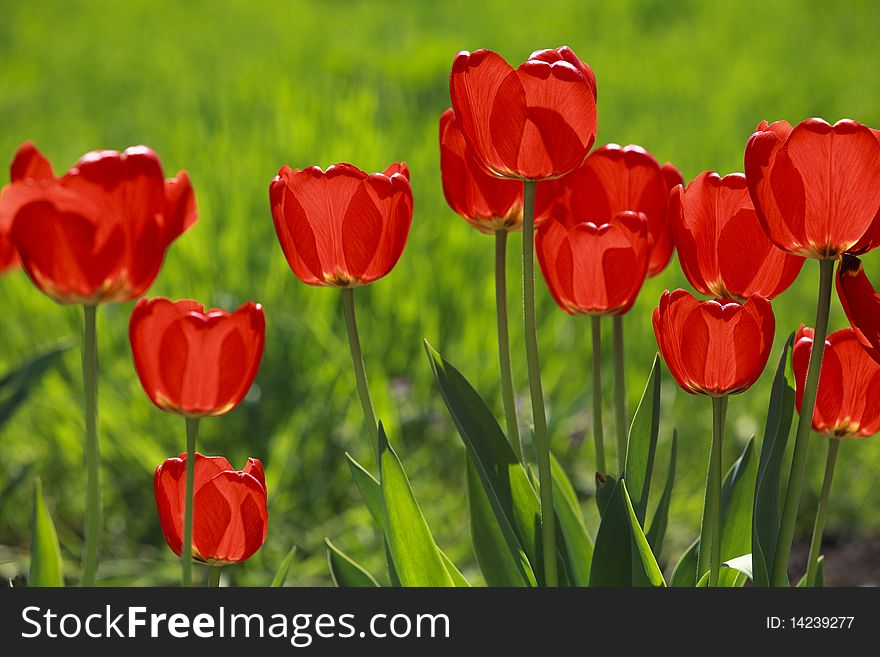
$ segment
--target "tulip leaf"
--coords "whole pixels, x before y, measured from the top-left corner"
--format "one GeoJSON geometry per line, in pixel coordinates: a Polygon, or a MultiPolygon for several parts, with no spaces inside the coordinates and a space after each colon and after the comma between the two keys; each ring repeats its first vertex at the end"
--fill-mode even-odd
{"type": "Polygon", "coordinates": [[[627,487],[640,525],[644,526],[659,430],[660,400],[660,364],[659,355],[655,355],[651,373],[630,427],[627,448],[624,471],[621,477],[627,480],[627,487]]]}
{"type": "Polygon", "coordinates": [[[43,351],[38,352],[32,355],[14,369],[4,374],[0,380],[0,428],[8,421],[16,410],[36,388],[46,372],[59,361],[61,354],[72,346],[73,341],[67,340],[43,351]]]}
{"type": "Polygon", "coordinates": [[[565,472],[555,457],[551,453],[551,468],[554,490],[554,509],[556,513],[556,519],[563,535],[567,567],[573,586],[589,587],[591,565],[593,556],[593,544],[585,525],[582,511],[574,488],[565,472]]]}
{"type": "Polygon", "coordinates": [[[613,475],[598,473],[595,476],[596,487],[595,500],[601,517],[605,510],[618,481],[613,475]]]}
{"type": "Polygon", "coordinates": [[[366,588],[379,587],[378,583],[372,575],[333,544],[329,538],[325,538],[327,549],[328,564],[334,585],[339,588],[366,588]]]}
{"type": "Polygon", "coordinates": [[[379,452],[380,486],[383,497],[383,527],[392,561],[401,585],[407,587],[422,587],[429,586],[450,587],[455,586],[420,508],[414,496],[407,476],[396,454],[387,439],[383,425],[379,422],[379,452]]]}
{"type": "MultiPolygon", "coordinates": [[[[751,529],[752,500],[757,470],[757,460],[754,455],[754,439],[749,439],[740,456],[727,473],[722,485],[721,508],[721,560],[732,559],[750,551],[751,529]]],[[[674,569],[672,577],[672,587],[692,587],[704,573],[697,574],[699,548],[700,544],[699,538],[687,550],[674,569]]]]}
{"type": "MultiPolygon", "coordinates": [[[[380,483],[362,466],[346,452],[347,459],[352,476],[377,527],[384,533],[383,501],[380,483]]],[[[450,559],[438,548],[442,558],[456,586],[468,587],[470,585],[450,559]]],[[[386,545],[386,557],[388,564],[391,581],[395,586],[399,586],[399,580],[396,574],[391,556],[386,545]]]]}
{"type": "Polygon", "coordinates": [[[789,356],[793,346],[794,338],[793,332],[786,341],[776,369],[772,387],[755,486],[752,532],[752,548],[754,572],[754,586],[769,587],[778,537],[780,517],[780,483],[783,463],[795,406],[795,390],[789,356]]]}
{"type": "Polygon", "coordinates": [[[674,483],[677,458],[677,431],[673,430],[670,460],[664,489],[656,509],[649,529],[646,535],[653,552],[657,559],[661,559],[662,548],[668,521],[668,514],[674,483]]]}
{"type": "MultiPolygon", "coordinates": [[[[815,588],[820,588],[824,587],[824,556],[820,555],[817,560],[816,580],[813,586],[815,588]]],[[[807,586],[806,581],[806,572],[797,583],[797,588],[803,588],[807,586]]]]}
{"type": "Polygon", "coordinates": [[[616,484],[604,512],[595,543],[591,573],[590,586],[598,587],[665,586],[664,579],[639,522],[627,491],[625,480],[621,479],[616,484]]]}
{"type": "Polygon", "coordinates": [[[28,585],[34,587],[64,587],[63,564],[57,535],[54,524],[43,500],[41,480],[35,479],[30,565],[28,585]]]}
{"type": "MultiPolygon", "coordinates": [[[[512,528],[519,545],[527,557],[539,585],[543,584],[543,568],[535,566],[542,564],[540,533],[541,516],[539,499],[526,471],[517,458],[493,414],[479,395],[461,373],[425,342],[426,351],[437,383],[451,416],[472,460],[473,468],[478,476],[502,534],[507,526],[512,528]]],[[[567,579],[566,565],[562,554],[557,554],[561,583],[567,579]]],[[[520,553],[514,543],[510,556],[517,562],[520,558],[520,553]]]]}
{"type": "MultiPolygon", "coordinates": [[[[750,553],[736,558],[728,560],[721,564],[719,576],[718,588],[741,588],[752,576],[752,557],[750,553]]],[[[708,587],[709,573],[707,572],[700,579],[696,586],[698,588],[703,588],[708,587]]]]}
{"type": "Polygon", "coordinates": [[[294,545],[287,554],[281,563],[277,572],[271,584],[271,587],[283,587],[286,581],[289,570],[297,552],[298,548],[294,545]]]}

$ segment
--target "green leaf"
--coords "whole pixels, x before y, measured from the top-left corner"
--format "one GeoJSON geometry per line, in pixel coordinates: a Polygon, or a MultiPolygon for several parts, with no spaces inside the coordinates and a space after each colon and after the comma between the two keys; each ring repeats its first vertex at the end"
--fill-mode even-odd
{"type": "MultiPolygon", "coordinates": [[[[816,580],[813,588],[820,588],[824,587],[824,556],[820,555],[817,560],[818,564],[816,574],[816,580]]],[[[807,587],[806,580],[806,572],[797,583],[796,587],[801,588],[807,587]]]]}
{"type": "Polygon", "coordinates": [[[615,486],[605,510],[596,539],[591,572],[590,586],[626,587],[635,586],[665,586],[662,574],[641,527],[627,491],[625,480],[621,479],[615,486]]]}
{"type": "Polygon", "coordinates": [[[503,514],[499,519],[495,514],[469,454],[467,458],[467,480],[470,522],[474,551],[484,579],[489,586],[530,587],[536,586],[536,579],[533,571],[513,529],[503,514]]]}
{"type": "Polygon", "coordinates": [[[651,373],[630,427],[624,471],[621,478],[626,479],[633,506],[640,525],[644,526],[659,430],[660,400],[660,366],[659,355],[655,355],[651,373]]]}
{"type": "MultiPolygon", "coordinates": [[[[543,583],[543,568],[535,566],[542,564],[540,533],[540,502],[526,471],[517,458],[494,416],[480,396],[462,375],[425,341],[426,352],[440,390],[455,425],[465,444],[497,522],[503,533],[505,526],[512,528],[520,547],[527,557],[539,585],[543,583]]],[[[558,553],[560,580],[564,581],[567,576],[564,559],[558,553]]],[[[514,546],[511,557],[518,562],[520,555],[514,546]]]]}
{"type": "Polygon", "coordinates": [[[677,458],[677,431],[673,430],[670,463],[668,468],[666,481],[662,495],[654,514],[649,530],[646,535],[653,552],[659,561],[661,556],[663,543],[668,521],[668,514],[674,483],[677,458]]]}
{"type": "Polygon", "coordinates": [[[619,480],[611,475],[596,472],[595,479],[596,490],[595,497],[597,507],[601,516],[603,516],[608,503],[614,490],[619,480]]]}
{"type": "Polygon", "coordinates": [[[283,587],[284,585],[291,565],[294,560],[298,548],[294,545],[290,550],[281,563],[277,572],[271,584],[271,587],[283,587]]]}
{"type": "Polygon", "coordinates": [[[406,587],[455,586],[454,581],[448,572],[425,519],[414,496],[408,479],[396,454],[388,442],[383,425],[379,423],[379,447],[380,485],[383,497],[383,524],[390,554],[401,585],[406,587]]]}
{"type": "Polygon", "coordinates": [[[41,483],[39,479],[35,479],[34,504],[29,577],[28,584],[33,587],[64,587],[63,564],[55,527],[50,515],[43,502],[41,483]]]}
{"type": "MultiPolygon", "coordinates": [[[[358,489],[377,527],[384,533],[384,504],[380,484],[366,469],[353,459],[350,454],[346,453],[350,471],[358,489]]],[[[440,550],[441,556],[456,586],[468,587],[470,585],[450,559],[440,550]]],[[[386,548],[386,557],[388,564],[391,581],[396,586],[400,585],[390,553],[386,548]]]]}
{"type": "Polygon", "coordinates": [[[551,468],[554,490],[554,507],[557,521],[564,539],[564,548],[568,570],[574,586],[589,586],[591,568],[593,553],[593,545],[586,528],[578,499],[575,490],[563,469],[555,457],[551,453],[551,468]]]}
{"type": "MultiPolygon", "coordinates": [[[[721,588],[738,588],[744,586],[747,580],[752,579],[752,557],[750,553],[736,558],[728,560],[721,564],[718,587],[721,588]]],[[[703,588],[708,587],[709,573],[707,572],[700,579],[696,586],[698,588],[703,588]]]]}
{"type": "Polygon", "coordinates": [[[0,380],[0,429],[10,419],[15,411],[35,389],[46,372],[56,363],[63,352],[71,347],[74,342],[66,340],[57,345],[32,355],[14,369],[6,373],[0,380]]]}
{"type": "MultiPolygon", "coordinates": [[[[727,473],[722,485],[721,508],[721,560],[732,559],[749,551],[751,536],[751,503],[757,469],[757,462],[754,456],[754,439],[750,439],[740,456],[727,473]]],[[[698,538],[688,549],[673,570],[672,587],[690,587],[701,578],[697,576],[697,559],[700,542],[698,538]]]]}
{"type": "Polygon", "coordinates": [[[327,548],[328,564],[334,585],[340,588],[364,588],[379,587],[378,583],[371,574],[344,553],[331,542],[329,538],[324,538],[327,548]]]}
{"type": "Polygon", "coordinates": [[[793,332],[788,338],[783,348],[773,381],[755,487],[752,533],[752,548],[755,586],[769,587],[778,536],[780,517],[780,482],[783,462],[795,407],[795,390],[789,356],[793,346],[794,338],[793,332]]]}

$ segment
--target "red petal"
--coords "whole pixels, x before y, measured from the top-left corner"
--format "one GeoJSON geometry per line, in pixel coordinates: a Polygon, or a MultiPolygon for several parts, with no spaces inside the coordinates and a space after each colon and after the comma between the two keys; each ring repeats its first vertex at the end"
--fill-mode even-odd
{"type": "Polygon", "coordinates": [[[268,524],[265,489],[259,481],[249,474],[232,471],[227,471],[218,474],[196,494],[194,504],[194,546],[204,560],[228,563],[241,562],[253,555],[264,542],[268,524]]]}
{"type": "Polygon", "coordinates": [[[165,179],[164,234],[165,243],[170,243],[193,225],[198,217],[195,200],[195,196],[187,172],[181,170],[175,179],[165,179]]]}
{"type": "Polygon", "coordinates": [[[838,268],[836,284],[839,298],[844,311],[860,341],[873,357],[880,362],[880,295],[874,289],[868,279],[858,258],[849,254],[844,255],[838,268]]]}
{"type": "Polygon", "coordinates": [[[10,168],[10,182],[28,181],[51,180],[55,177],[50,163],[35,146],[32,142],[28,141],[21,145],[17,150],[10,168]]]}

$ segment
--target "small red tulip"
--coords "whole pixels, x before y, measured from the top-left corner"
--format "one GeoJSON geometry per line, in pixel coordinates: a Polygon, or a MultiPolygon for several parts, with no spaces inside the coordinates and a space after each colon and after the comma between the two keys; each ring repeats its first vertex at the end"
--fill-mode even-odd
{"type": "MultiPolygon", "coordinates": [[[[268,529],[267,495],[263,467],[259,460],[250,457],[243,471],[236,471],[224,457],[207,457],[195,453],[192,549],[195,560],[218,565],[243,562],[253,555],[263,544],[268,529]]],[[[166,459],[155,471],[154,487],[160,523],[166,542],[175,554],[181,556],[184,516],[186,477],[186,453],[181,453],[178,457],[166,459]]]]}
{"type": "Polygon", "coordinates": [[[440,117],[440,154],[442,185],[445,197],[450,207],[478,230],[491,235],[499,230],[510,231],[522,230],[523,185],[517,181],[501,179],[488,174],[476,160],[455,118],[454,112],[450,107],[440,117]]]}
{"type": "Polygon", "coordinates": [[[880,295],[875,290],[866,276],[859,258],[846,254],[842,257],[838,270],[836,285],[839,299],[852,328],[864,348],[868,351],[869,355],[880,363],[880,295]]]}
{"type": "Polygon", "coordinates": [[[205,312],[201,304],[190,300],[174,302],[160,297],[140,299],[132,312],[129,332],[135,367],[143,387],[152,401],[161,409],[192,417],[223,415],[237,406],[251,387],[262,358],[265,338],[265,321],[262,306],[248,301],[233,313],[215,309],[205,312]]]}
{"type": "Polygon", "coordinates": [[[564,46],[556,49],[536,51],[515,70],[500,55],[490,50],[462,51],[455,57],[450,78],[450,94],[454,111],[463,132],[476,157],[488,171],[499,177],[533,180],[540,180],[562,176],[578,167],[586,157],[595,139],[597,125],[595,77],[590,67],[578,58],[570,48],[564,46]]]}
{"type": "Polygon", "coordinates": [[[793,128],[788,122],[760,123],[748,143],[745,153],[745,174],[758,217],[769,238],[782,250],[792,254],[821,259],[835,258],[858,243],[869,228],[880,207],[880,141],[868,127],[851,120],[841,120],[832,126],[823,120],[814,118],[805,120],[793,128]]]}
{"type": "Polygon", "coordinates": [[[413,198],[406,163],[393,163],[382,173],[367,174],[351,164],[342,163],[331,166],[325,171],[315,165],[301,170],[283,166],[270,185],[270,201],[277,236],[291,269],[303,281],[311,285],[346,288],[368,284],[388,274],[398,261],[407,240],[413,212],[413,198]]]}
{"type": "MultiPolygon", "coordinates": [[[[880,429],[880,365],[866,352],[852,328],[846,328],[830,334],[826,339],[812,426],[815,431],[834,438],[863,438],[876,434],[880,429]]],[[[813,329],[802,326],[798,330],[792,356],[792,361],[796,382],[796,404],[800,411],[814,333],[813,329]]]]}
{"type": "Polygon", "coordinates": [[[561,308],[571,314],[604,315],[626,313],[632,306],[645,279],[650,252],[646,219],[644,215],[631,212],[624,212],[615,216],[607,223],[597,224],[590,222],[569,225],[552,217],[542,223],[536,233],[536,250],[541,270],[553,297],[561,308]]]}
{"type": "Polygon", "coordinates": [[[170,243],[191,226],[197,218],[194,195],[186,172],[180,172],[175,179],[165,180],[159,159],[154,152],[144,146],[132,147],[123,152],[99,151],[88,153],[63,176],[56,178],[49,163],[31,143],[25,143],[18,151],[12,164],[11,184],[5,187],[0,198],[0,235],[8,235],[27,273],[38,288],[61,304],[89,304],[126,301],[142,295],[155,279],[170,243]]]}
{"type": "Polygon", "coordinates": [[[690,283],[701,293],[719,298],[744,299],[757,294],[770,300],[787,289],[795,279],[803,265],[805,259],[782,252],[769,241],[756,215],[748,190],[745,176],[738,173],[720,177],[716,172],[703,172],[685,188],[679,186],[673,190],[670,199],[670,214],[681,266],[690,283]]]}
{"type": "Polygon", "coordinates": [[[652,245],[647,273],[652,276],[660,272],[669,262],[673,249],[673,240],[668,218],[668,183],[659,164],[653,156],[640,146],[632,145],[621,147],[616,144],[608,144],[593,151],[580,167],[565,177],[538,185],[536,201],[536,224],[540,224],[547,216],[570,217],[567,221],[577,223],[589,221],[596,223],[609,222],[616,214],[627,211],[645,214],[652,245]]]}
{"type": "Polygon", "coordinates": [[[751,297],[742,305],[732,301],[699,301],[685,290],[679,289],[673,292],[665,291],[653,315],[653,323],[656,339],[668,368],[680,386],[689,393],[721,396],[743,392],[753,384],[764,370],[772,345],[775,328],[774,316],[769,301],[759,296],[751,297]]]}

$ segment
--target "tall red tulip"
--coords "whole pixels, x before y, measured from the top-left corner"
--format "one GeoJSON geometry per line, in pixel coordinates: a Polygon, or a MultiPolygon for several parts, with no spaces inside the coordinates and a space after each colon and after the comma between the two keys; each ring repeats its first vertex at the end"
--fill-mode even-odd
{"type": "Polygon", "coordinates": [[[534,51],[528,60],[515,69],[496,53],[488,50],[462,51],[455,57],[450,78],[450,92],[453,108],[462,130],[476,157],[489,172],[501,177],[529,180],[541,180],[565,175],[583,162],[595,139],[597,124],[596,101],[596,80],[591,68],[567,46],[555,49],[534,51]]]}
{"type": "MultiPolygon", "coordinates": [[[[812,421],[813,429],[822,434],[836,438],[854,437],[859,438],[868,437],[880,432],[880,366],[862,346],[855,331],[849,327],[830,334],[826,340],[817,400],[812,421]]],[[[797,332],[792,357],[792,361],[797,387],[796,403],[800,411],[804,385],[814,335],[812,329],[801,326],[797,332]]]]}
{"type": "Polygon", "coordinates": [[[155,279],[170,243],[193,224],[197,218],[194,195],[186,172],[180,172],[175,179],[165,180],[159,159],[153,151],[143,146],[132,147],[121,153],[114,151],[97,151],[86,154],[63,176],[55,178],[50,164],[32,144],[26,143],[19,148],[12,165],[11,181],[0,196],[0,235],[7,235],[19,256],[23,267],[36,286],[61,304],[91,304],[126,301],[142,295],[155,279]]]}
{"type": "Polygon", "coordinates": [[[769,302],[761,296],[752,296],[742,305],[732,301],[700,301],[684,290],[678,289],[673,292],[665,291],[653,315],[654,332],[662,355],[671,373],[681,387],[689,393],[719,396],[739,393],[749,388],[764,370],[773,340],[775,328],[774,316],[769,302]]]}
{"type": "Polygon", "coordinates": [[[265,342],[265,322],[262,306],[248,301],[233,313],[215,309],[205,312],[201,304],[190,300],[174,302],[160,297],[139,300],[132,313],[130,323],[130,338],[135,367],[144,389],[158,408],[191,417],[224,415],[238,405],[250,388],[260,365],[265,342]]]}
{"type": "MultiPolygon", "coordinates": [[[[192,556],[199,561],[214,565],[222,565],[243,562],[252,556],[264,543],[268,527],[267,494],[263,466],[259,460],[250,457],[243,471],[236,471],[224,457],[205,457],[196,452],[194,472],[194,500],[192,544],[192,556]]],[[[178,457],[166,459],[155,471],[154,486],[160,524],[168,545],[178,557],[182,554],[187,454],[181,453],[178,457]]]]}
{"type": "Polygon", "coordinates": [[[830,125],[822,119],[813,118],[803,121],[794,128],[786,121],[760,123],[748,143],[745,153],[745,173],[758,216],[769,238],[781,249],[789,253],[818,259],[835,258],[856,245],[869,228],[880,206],[880,141],[868,127],[848,119],[830,125]]]}
{"type": "Polygon", "coordinates": [[[368,174],[347,162],[331,166],[325,171],[314,165],[301,170],[283,166],[270,185],[270,202],[277,235],[291,269],[303,281],[311,285],[347,288],[367,284],[388,274],[397,262],[405,246],[412,218],[413,202],[408,169],[405,163],[393,163],[382,173],[368,174]]]}
{"type": "Polygon", "coordinates": [[[453,110],[449,108],[440,117],[440,158],[442,185],[446,201],[454,211],[483,233],[492,234],[499,230],[509,231],[520,230],[522,226],[523,198],[522,184],[516,181],[500,179],[487,173],[475,158],[471,148],[467,144],[453,110]]]}
{"type": "Polygon", "coordinates": [[[720,177],[716,172],[703,172],[685,188],[678,186],[672,192],[670,199],[670,213],[680,264],[689,281],[701,293],[719,298],[745,299],[756,294],[771,299],[789,287],[802,268],[805,259],[782,252],[769,241],[757,218],[748,190],[745,176],[737,173],[720,177]]]}
{"type": "Polygon", "coordinates": [[[880,364],[880,296],[872,286],[865,273],[859,258],[845,254],[841,260],[836,281],[838,294],[842,306],[859,341],[871,356],[880,364]]]}
{"type": "Polygon", "coordinates": [[[536,222],[539,226],[548,216],[565,217],[568,223],[593,222],[598,224],[606,222],[619,213],[627,211],[640,212],[646,217],[652,245],[647,273],[652,276],[660,272],[669,262],[673,249],[672,232],[668,216],[669,182],[675,179],[675,174],[667,168],[666,174],[655,158],[644,148],[634,145],[622,147],[616,144],[608,144],[593,151],[579,168],[563,178],[541,183],[538,187],[536,199],[536,222]]]}
{"type": "Polygon", "coordinates": [[[598,315],[623,314],[631,308],[644,281],[650,255],[647,222],[643,213],[623,212],[616,215],[608,222],[599,224],[588,222],[569,224],[550,215],[538,228],[536,234],[536,247],[539,264],[552,295],[561,308],[571,314],[598,315]]]}

